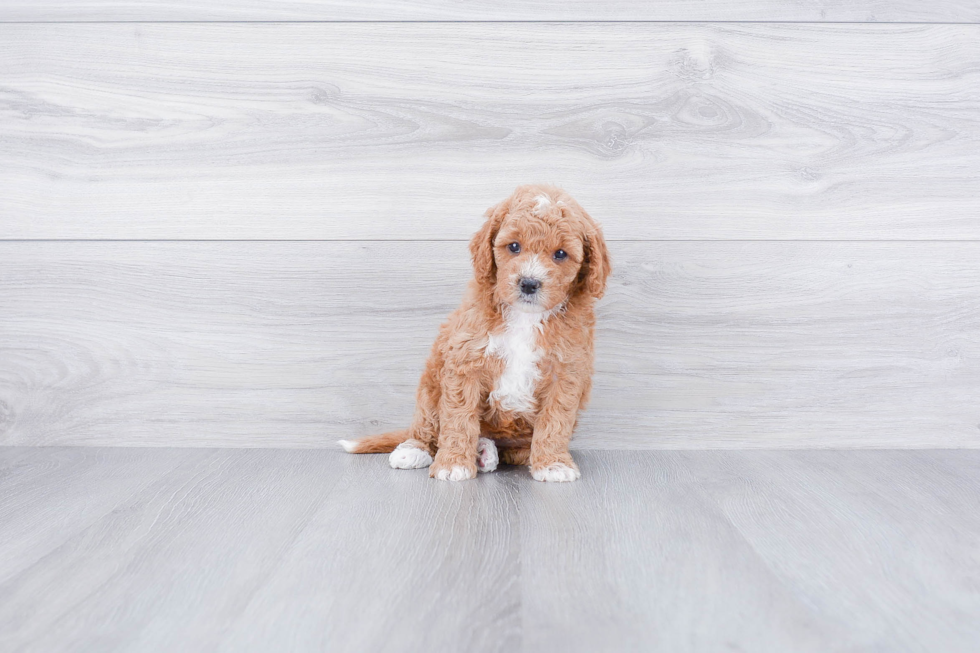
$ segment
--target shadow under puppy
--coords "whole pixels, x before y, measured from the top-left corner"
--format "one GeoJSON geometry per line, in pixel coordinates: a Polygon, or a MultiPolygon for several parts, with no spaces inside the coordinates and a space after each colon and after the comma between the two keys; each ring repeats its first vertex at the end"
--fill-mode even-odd
{"type": "Polygon", "coordinates": [[[390,453],[389,462],[393,468],[409,469],[429,466],[431,478],[457,481],[475,478],[477,471],[493,471],[500,462],[530,466],[533,478],[540,481],[574,481],[581,475],[568,450],[579,412],[588,402],[593,371],[594,302],[603,295],[610,270],[609,257],[600,227],[565,191],[548,185],[520,186],[511,196],[486,212],[486,221],[469,244],[475,273],[462,303],[441,327],[418,387],[416,408],[410,428],[339,443],[350,453],[390,453]]]}

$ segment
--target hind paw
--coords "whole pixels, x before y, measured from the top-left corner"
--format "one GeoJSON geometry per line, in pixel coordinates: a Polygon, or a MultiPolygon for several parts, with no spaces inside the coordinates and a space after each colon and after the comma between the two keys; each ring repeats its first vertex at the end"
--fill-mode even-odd
{"type": "Polygon", "coordinates": [[[497,447],[492,439],[480,437],[477,449],[477,459],[476,461],[478,472],[492,472],[496,470],[499,463],[499,459],[497,447]]]}
{"type": "Polygon", "coordinates": [[[430,454],[417,446],[412,441],[408,441],[400,444],[389,456],[389,463],[392,468],[397,469],[415,469],[427,467],[431,465],[433,460],[430,454]]]}

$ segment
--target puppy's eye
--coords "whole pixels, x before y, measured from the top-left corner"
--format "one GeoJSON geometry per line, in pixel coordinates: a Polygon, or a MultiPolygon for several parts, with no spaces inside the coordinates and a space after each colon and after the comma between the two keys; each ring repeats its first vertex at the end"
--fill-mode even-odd
{"type": "Polygon", "coordinates": [[[516,254],[520,252],[521,251],[521,247],[519,243],[517,242],[513,242],[508,245],[508,247],[509,251],[516,254]]]}
{"type": "Polygon", "coordinates": [[[560,261],[566,259],[568,255],[564,250],[560,249],[554,253],[553,257],[556,261],[560,261]]]}

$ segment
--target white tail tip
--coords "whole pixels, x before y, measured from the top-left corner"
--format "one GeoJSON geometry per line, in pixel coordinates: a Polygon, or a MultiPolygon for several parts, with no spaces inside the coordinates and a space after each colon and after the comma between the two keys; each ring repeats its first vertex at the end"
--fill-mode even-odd
{"type": "Polygon", "coordinates": [[[346,452],[351,453],[355,451],[357,444],[355,441],[347,440],[339,440],[338,443],[346,452]]]}

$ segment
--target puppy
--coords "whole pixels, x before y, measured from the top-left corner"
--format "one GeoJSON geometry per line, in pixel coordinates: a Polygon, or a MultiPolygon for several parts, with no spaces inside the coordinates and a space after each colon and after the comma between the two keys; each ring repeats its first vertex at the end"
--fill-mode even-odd
{"type": "Polygon", "coordinates": [[[602,297],[611,268],[607,248],[599,225],[566,192],[549,185],[520,186],[510,197],[486,211],[486,221],[469,244],[475,274],[462,303],[440,329],[418,387],[414,417],[410,428],[340,443],[350,453],[390,453],[390,466],[402,469],[429,467],[429,475],[435,479],[458,481],[475,478],[477,471],[493,471],[499,462],[529,466],[534,480],[560,482],[577,480],[581,474],[568,449],[579,412],[589,400],[593,370],[594,301],[602,297]]]}

